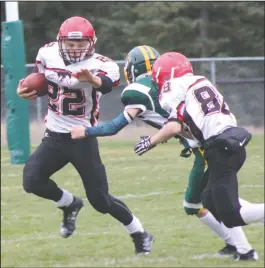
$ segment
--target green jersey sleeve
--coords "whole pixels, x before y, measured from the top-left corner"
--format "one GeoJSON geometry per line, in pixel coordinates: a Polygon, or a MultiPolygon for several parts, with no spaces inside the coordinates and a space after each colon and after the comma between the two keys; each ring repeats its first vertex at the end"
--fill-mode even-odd
{"type": "Polygon", "coordinates": [[[147,90],[140,90],[132,87],[128,87],[124,89],[121,96],[121,100],[126,109],[127,108],[139,108],[144,112],[147,110],[154,110],[154,105],[147,90]]]}

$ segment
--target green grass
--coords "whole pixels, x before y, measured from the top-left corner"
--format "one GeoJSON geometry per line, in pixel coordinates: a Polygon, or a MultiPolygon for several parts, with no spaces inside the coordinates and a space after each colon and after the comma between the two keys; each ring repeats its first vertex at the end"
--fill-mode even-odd
{"type": "MultiPolygon", "coordinates": [[[[1,151],[1,192],[2,196],[1,209],[1,230],[2,234],[1,245],[1,267],[125,267],[260,267],[264,267],[264,225],[257,223],[244,228],[249,241],[259,254],[260,260],[256,262],[235,263],[228,259],[218,258],[212,255],[225,245],[213,232],[206,227],[194,216],[186,216],[181,206],[189,172],[193,162],[193,158],[185,159],[178,157],[181,147],[174,141],[160,146],[141,157],[137,156],[133,153],[134,141],[121,141],[104,138],[100,140],[101,155],[107,170],[111,193],[121,197],[143,223],[145,228],[154,234],[156,239],[152,253],[148,256],[135,256],[133,252],[133,245],[123,226],[108,215],[102,215],[92,209],[88,202],[80,213],[77,222],[77,230],[71,238],[64,239],[59,236],[59,227],[61,219],[61,213],[53,203],[25,193],[21,187],[23,165],[9,165],[9,152],[3,147],[1,151]]],[[[240,197],[252,202],[264,202],[264,136],[255,136],[247,148],[248,155],[246,163],[239,173],[240,197]]],[[[68,166],[54,175],[53,179],[62,187],[81,197],[86,198],[79,176],[72,166],[68,166]]]]}

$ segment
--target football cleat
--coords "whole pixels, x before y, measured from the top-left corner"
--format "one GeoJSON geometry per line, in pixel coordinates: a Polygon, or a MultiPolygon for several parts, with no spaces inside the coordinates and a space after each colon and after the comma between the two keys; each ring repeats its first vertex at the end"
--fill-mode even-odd
{"type": "Polygon", "coordinates": [[[235,246],[227,244],[226,245],[226,246],[220,250],[218,252],[219,255],[232,255],[236,254],[237,251],[235,246]]]}
{"type": "Polygon", "coordinates": [[[238,260],[247,261],[255,261],[259,259],[257,252],[253,249],[248,252],[244,254],[241,254],[237,252],[236,253],[233,258],[234,261],[240,261],[238,260]]]}
{"type": "Polygon", "coordinates": [[[144,233],[138,232],[131,234],[135,247],[135,253],[138,254],[149,254],[151,251],[152,246],[154,239],[153,235],[149,233],[146,231],[142,232],[144,233]]]}
{"type": "Polygon", "coordinates": [[[63,207],[59,209],[63,210],[63,220],[60,227],[60,234],[63,238],[67,238],[72,235],[75,229],[76,219],[77,216],[82,207],[84,206],[83,201],[80,197],[74,197],[74,199],[72,203],[67,207],[63,207]]]}

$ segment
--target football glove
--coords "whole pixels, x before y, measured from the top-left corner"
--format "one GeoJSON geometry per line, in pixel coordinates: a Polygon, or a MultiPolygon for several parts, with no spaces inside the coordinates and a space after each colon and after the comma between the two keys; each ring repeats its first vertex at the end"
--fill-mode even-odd
{"type": "Polygon", "coordinates": [[[191,156],[192,152],[191,148],[186,148],[182,150],[180,154],[181,157],[187,158],[191,156]]]}
{"type": "Polygon", "coordinates": [[[154,145],[152,145],[150,139],[152,138],[149,136],[140,136],[141,140],[135,144],[134,151],[134,152],[140,156],[141,155],[153,148],[156,146],[154,145]]]}

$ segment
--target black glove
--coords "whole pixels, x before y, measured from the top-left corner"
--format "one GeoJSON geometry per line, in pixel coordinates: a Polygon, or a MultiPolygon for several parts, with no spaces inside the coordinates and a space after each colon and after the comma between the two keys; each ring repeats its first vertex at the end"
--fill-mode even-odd
{"type": "Polygon", "coordinates": [[[186,148],[182,150],[180,154],[181,157],[187,158],[191,156],[192,152],[191,148],[186,148]]]}
{"type": "Polygon", "coordinates": [[[135,144],[134,151],[134,152],[140,156],[141,155],[151,149],[155,147],[155,145],[151,145],[150,138],[152,137],[148,136],[141,136],[141,140],[135,144]]]}

